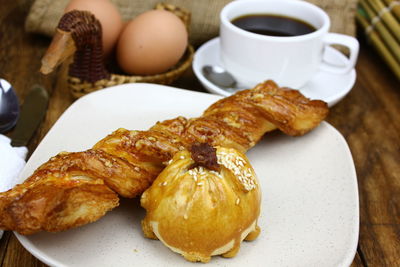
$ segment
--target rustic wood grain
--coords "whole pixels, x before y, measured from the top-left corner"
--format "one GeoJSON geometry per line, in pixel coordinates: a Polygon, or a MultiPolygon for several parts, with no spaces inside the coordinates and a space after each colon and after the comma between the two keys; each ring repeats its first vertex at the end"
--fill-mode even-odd
{"type": "Polygon", "coordinates": [[[355,257],[352,264],[351,263],[351,267],[364,267],[365,265],[362,260],[358,252],[355,256],[355,257]]]}
{"type": "Polygon", "coordinates": [[[2,266],[12,266],[14,267],[21,266],[43,267],[47,266],[38,260],[26,250],[23,248],[17,239],[14,235],[10,233],[10,237],[7,246],[7,252],[2,262],[2,266]]]}
{"type": "MultiPolygon", "coordinates": [[[[352,152],[357,172],[360,198],[360,237],[357,253],[351,267],[370,266],[400,266],[400,118],[400,83],[373,50],[361,39],[362,47],[357,68],[357,81],[354,88],[346,98],[331,109],[328,121],[344,135],[352,152]]],[[[31,3],[29,0],[7,0],[2,2],[0,10],[0,77],[7,79],[15,86],[19,98],[23,99],[32,85],[38,83],[45,86],[51,97],[45,120],[29,145],[30,152],[32,151],[68,106],[74,102],[66,86],[66,65],[62,66],[57,72],[48,76],[43,76],[38,73],[41,57],[45,51],[49,42],[47,38],[24,33],[24,19],[31,3]]],[[[45,266],[22,247],[12,232],[6,232],[0,242],[0,263],[2,267],[27,266],[45,266]]],[[[176,82],[174,86],[200,91],[204,91],[190,69],[176,82]]]]}
{"type": "Polygon", "coordinates": [[[362,121],[365,128],[362,142],[369,145],[360,149],[362,157],[355,157],[359,170],[359,181],[361,189],[360,200],[361,210],[360,246],[364,257],[369,266],[400,266],[400,166],[399,162],[400,156],[400,122],[399,118],[400,98],[400,84],[393,77],[391,73],[385,66],[376,67],[384,63],[373,53],[368,59],[362,57],[359,62],[365,67],[359,70],[360,75],[359,82],[367,97],[366,101],[371,103],[363,114],[362,121]],[[380,127],[376,124],[378,120],[380,127]],[[374,68],[374,71],[367,71],[374,68]]]}
{"type": "MultiPolygon", "coordinates": [[[[0,13],[0,77],[4,78],[10,82],[15,87],[19,99],[23,99],[32,85],[36,83],[42,84],[47,88],[51,88],[51,80],[42,79],[38,74],[38,68],[40,64],[40,58],[45,50],[48,43],[48,39],[37,36],[24,34],[23,29],[24,18],[29,10],[30,1],[17,1],[7,0],[1,2],[0,13]]],[[[14,235],[10,232],[6,232],[0,242],[0,260],[1,266],[45,266],[22,247],[14,235]]],[[[29,147],[31,151],[38,142],[37,136],[31,143],[29,147]]]]}
{"type": "Polygon", "coordinates": [[[357,171],[360,200],[360,235],[358,257],[367,266],[400,266],[400,166],[399,162],[400,156],[400,122],[399,118],[400,104],[400,85],[394,76],[372,49],[360,38],[362,42],[362,48],[357,67],[357,83],[349,95],[340,103],[332,109],[328,121],[336,127],[345,137],[351,149],[357,171]]]}

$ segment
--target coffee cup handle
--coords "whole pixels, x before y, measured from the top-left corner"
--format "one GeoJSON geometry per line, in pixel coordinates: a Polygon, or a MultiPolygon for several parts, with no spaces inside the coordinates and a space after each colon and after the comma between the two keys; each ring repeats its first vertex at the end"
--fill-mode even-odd
{"type": "Polygon", "coordinates": [[[359,51],[359,43],[356,38],[347,35],[335,33],[328,33],[324,39],[325,47],[329,45],[341,45],[347,47],[349,50],[349,57],[348,61],[344,66],[342,65],[339,66],[328,63],[330,62],[323,61],[321,65],[321,69],[331,73],[340,74],[345,74],[354,68],[356,63],[359,51]]]}

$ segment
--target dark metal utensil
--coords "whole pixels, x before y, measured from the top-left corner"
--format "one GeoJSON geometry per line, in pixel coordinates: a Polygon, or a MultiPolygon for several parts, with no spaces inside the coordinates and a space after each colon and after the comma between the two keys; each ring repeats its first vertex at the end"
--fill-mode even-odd
{"type": "Polygon", "coordinates": [[[0,79],[0,134],[7,131],[14,127],[18,119],[19,113],[19,105],[18,98],[13,88],[9,82],[3,79],[0,79]]]}
{"type": "Polygon", "coordinates": [[[24,100],[19,118],[15,128],[11,136],[11,146],[26,146],[36,130],[40,124],[46,113],[48,102],[48,94],[46,90],[42,87],[36,84],[30,91],[24,100]]]}

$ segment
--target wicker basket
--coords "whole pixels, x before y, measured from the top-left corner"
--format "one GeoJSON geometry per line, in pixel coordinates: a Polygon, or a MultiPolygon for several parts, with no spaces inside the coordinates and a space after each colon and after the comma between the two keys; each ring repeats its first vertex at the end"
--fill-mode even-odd
{"type": "Polygon", "coordinates": [[[146,83],[152,83],[163,84],[167,85],[172,83],[182,75],[191,65],[193,57],[194,51],[193,47],[189,45],[184,55],[180,61],[177,65],[167,72],[155,75],[141,76],[131,76],[127,75],[111,74],[110,79],[104,79],[91,83],[83,81],[81,79],[70,76],[68,76],[68,85],[71,92],[74,97],[77,98],[94,91],[108,87],[126,83],[137,83],[141,82],[146,83]]]}
{"type": "MultiPolygon", "coordinates": [[[[166,72],[161,74],[141,76],[137,75],[126,75],[111,73],[110,77],[106,79],[103,79],[92,82],[88,82],[74,76],[68,75],[68,85],[73,97],[78,98],[88,93],[104,88],[120,84],[129,83],[145,82],[147,83],[170,84],[180,77],[191,65],[193,59],[194,51],[193,47],[189,44],[183,56],[175,66],[166,72]]],[[[155,6],[155,9],[159,9],[166,10],[175,14],[183,21],[189,33],[190,18],[190,14],[187,10],[168,4],[160,3],[155,6]]]]}

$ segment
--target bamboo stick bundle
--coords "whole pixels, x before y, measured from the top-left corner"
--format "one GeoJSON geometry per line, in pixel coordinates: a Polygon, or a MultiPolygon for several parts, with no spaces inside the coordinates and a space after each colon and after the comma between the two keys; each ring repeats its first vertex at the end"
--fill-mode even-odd
{"type": "Polygon", "coordinates": [[[383,21],[387,26],[399,43],[400,41],[400,24],[391,11],[382,0],[366,0],[366,1],[378,15],[377,19],[379,19],[383,21]]]}
{"type": "Polygon", "coordinates": [[[372,7],[368,4],[366,0],[360,0],[359,4],[361,8],[365,11],[364,15],[368,21],[369,21],[370,25],[369,27],[374,28],[380,36],[381,38],[398,62],[400,63],[400,41],[399,43],[388,28],[386,24],[382,22],[383,21],[379,19],[378,20],[379,16],[372,7]]]}
{"type": "Polygon", "coordinates": [[[400,1],[396,0],[384,0],[384,1],[388,7],[392,12],[399,22],[400,20],[400,1]]]}
{"type": "Polygon", "coordinates": [[[368,38],[390,68],[400,81],[400,64],[393,55],[393,53],[387,46],[375,29],[368,20],[366,12],[360,7],[356,15],[356,19],[358,23],[365,31],[368,38]]]}

